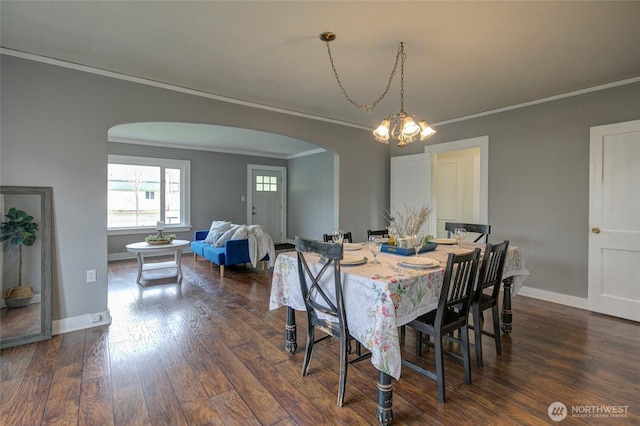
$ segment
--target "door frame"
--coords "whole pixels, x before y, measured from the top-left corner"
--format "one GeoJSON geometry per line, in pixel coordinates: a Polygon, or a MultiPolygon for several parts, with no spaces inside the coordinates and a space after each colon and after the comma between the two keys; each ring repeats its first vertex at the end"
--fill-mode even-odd
{"type": "Polygon", "coordinates": [[[252,164],[247,164],[247,201],[246,205],[247,211],[247,224],[252,223],[252,208],[251,210],[253,194],[253,182],[252,178],[254,170],[264,170],[279,171],[282,177],[281,194],[281,203],[282,207],[280,221],[281,219],[282,238],[283,242],[287,240],[287,230],[286,226],[287,220],[287,202],[286,204],[287,196],[287,168],[282,166],[275,166],[252,164]]]}
{"type": "MultiPolygon", "coordinates": [[[[479,188],[480,197],[479,214],[479,223],[488,223],[488,190],[489,136],[480,136],[472,138],[429,145],[425,146],[425,153],[427,154],[428,176],[430,176],[431,194],[435,194],[435,173],[436,171],[435,154],[442,152],[464,150],[474,148],[479,148],[480,152],[479,169],[480,167],[479,188]]],[[[430,218],[431,228],[433,230],[437,229],[437,214],[432,214],[430,218]]],[[[437,200],[432,196],[431,201],[433,212],[437,212],[437,200]]]]}

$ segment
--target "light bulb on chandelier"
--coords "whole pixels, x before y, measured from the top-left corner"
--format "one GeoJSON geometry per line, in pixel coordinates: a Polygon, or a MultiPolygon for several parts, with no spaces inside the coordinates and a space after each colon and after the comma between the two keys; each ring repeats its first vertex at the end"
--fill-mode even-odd
{"type": "Polygon", "coordinates": [[[382,120],[378,127],[373,131],[374,138],[379,142],[388,144],[391,139],[397,140],[400,148],[404,147],[408,144],[421,140],[425,140],[437,132],[424,120],[415,115],[406,113],[404,109],[404,65],[407,56],[404,51],[404,43],[401,42],[397,52],[395,64],[390,76],[386,89],[375,101],[367,105],[361,105],[349,97],[340,80],[334,64],[329,42],[335,40],[336,36],[333,32],[323,32],[319,36],[326,44],[330,61],[335,77],[342,92],[348,101],[358,108],[370,111],[382,100],[387,93],[389,89],[397,68],[398,63],[400,60],[401,68],[400,97],[401,103],[400,112],[393,114],[382,120]]]}

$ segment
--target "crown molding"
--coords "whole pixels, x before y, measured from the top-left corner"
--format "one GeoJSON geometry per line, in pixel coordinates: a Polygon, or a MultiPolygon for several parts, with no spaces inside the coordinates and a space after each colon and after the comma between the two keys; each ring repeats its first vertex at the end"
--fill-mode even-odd
{"type": "MultiPolygon", "coordinates": [[[[340,125],[348,127],[371,131],[368,127],[356,124],[328,118],[251,102],[223,96],[152,80],[142,78],[65,61],[6,48],[0,48],[0,53],[21,58],[85,72],[161,88],[192,95],[259,109],[340,125]]],[[[571,97],[624,85],[640,82],[640,76],[594,86],[535,100],[455,118],[433,123],[432,127],[449,124],[518,109],[571,97]]]]}
{"type": "Polygon", "coordinates": [[[6,48],[0,48],[0,53],[20,58],[85,72],[131,82],[147,85],[164,89],[225,102],[278,113],[316,120],[364,130],[370,130],[369,127],[334,119],[280,108],[223,96],[197,90],[157,81],[133,76],[65,61],[6,48]]]}

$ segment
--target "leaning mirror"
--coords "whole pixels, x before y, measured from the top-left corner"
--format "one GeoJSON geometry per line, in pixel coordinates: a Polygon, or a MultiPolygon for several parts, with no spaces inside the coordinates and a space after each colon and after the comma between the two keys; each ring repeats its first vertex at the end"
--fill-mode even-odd
{"type": "Polygon", "coordinates": [[[52,338],[51,316],[51,297],[52,259],[51,242],[52,220],[52,187],[42,187],[0,186],[0,210],[2,214],[0,229],[1,250],[0,263],[2,272],[0,276],[0,287],[2,291],[0,309],[0,349],[52,338]]]}

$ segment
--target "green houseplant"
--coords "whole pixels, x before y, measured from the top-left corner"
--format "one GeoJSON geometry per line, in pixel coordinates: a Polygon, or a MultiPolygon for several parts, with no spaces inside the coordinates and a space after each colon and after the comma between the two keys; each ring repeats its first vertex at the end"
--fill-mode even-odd
{"type": "Polygon", "coordinates": [[[157,234],[150,235],[145,238],[145,240],[148,244],[155,245],[169,244],[176,238],[176,234],[171,234],[165,235],[161,233],[163,232],[159,230],[157,234]]]}
{"type": "Polygon", "coordinates": [[[36,232],[38,229],[38,224],[34,222],[32,216],[21,210],[11,207],[5,216],[8,219],[0,224],[0,243],[8,240],[10,244],[18,245],[19,251],[18,282],[18,287],[9,288],[5,294],[5,303],[10,307],[27,306],[33,295],[33,286],[22,286],[22,271],[23,259],[22,246],[32,246],[36,240],[36,232]]]}

